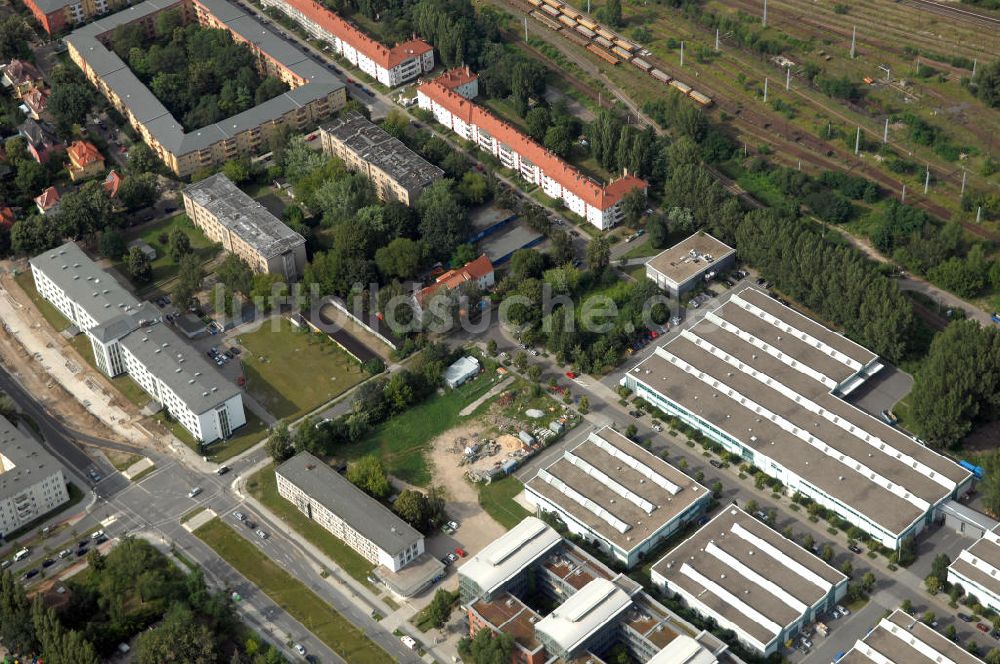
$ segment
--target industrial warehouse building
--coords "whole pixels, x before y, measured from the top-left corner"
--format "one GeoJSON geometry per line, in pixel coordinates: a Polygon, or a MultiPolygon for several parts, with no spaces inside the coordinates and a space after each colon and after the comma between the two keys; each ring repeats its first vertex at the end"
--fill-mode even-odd
{"type": "Polygon", "coordinates": [[[223,0],[147,0],[75,30],[65,40],[70,58],[123,116],[174,174],[182,177],[239,157],[255,155],[268,149],[270,136],[287,129],[295,133],[311,128],[346,104],[346,89],[342,81],[318,63],[279,37],[242,9],[223,0]],[[155,33],[158,13],[176,10],[185,22],[196,22],[208,28],[227,30],[236,42],[246,44],[255,55],[263,73],[279,78],[292,89],[247,110],[213,124],[187,132],[155,96],[109,47],[115,29],[138,22],[152,38],[155,33]]]}
{"type": "Polygon", "coordinates": [[[559,200],[570,210],[601,230],[608,229],[622,220],[623,213],[620,203],[629,192],[637,189],[645,193],[647,184],[636,176],[626,175],[606,185],[599,184],[512,126],[470,100],[478,92],[478,86],[470,80],[465,69],[460,69],[418,86],[418,103],[421,108],[432,112],[437,121],[463,138],[473,142],[481,149],[498,158],[504,167],[512,169],[528,182],[539,186],[548,197],[559,200]]]}
{"type": "Polygon", "coordinates": [[[514,661],[526,664],[540,664],[553,661],[596,662],[617,644],[625,647],[632,661],[644,664],[711,664],[732,660],[724,643],[707,631],[699,631],[644,593],[642,586],[623,574],[614,572],[566,540],[538,518],[527,517],[458,568],[461,605],[467,610],[470,637],[483,629],[509,634],[514,640],[514,661]]]}
{"type": "Polygon", "coordinates": [[[421,39],[412,39],[391,47],[384,46],[318,2],[311,0],[262,0],[263,6],[276,8],[301,25],[311,36],[330,44],[334,52],[341,56],[383,85],[392,88],[413,80],[434,68],[433,48],[421,39]]]}
{"type": "Polygon", "coordinates": [[[875,354],[782,304],[757,289],[746,288],[732,294],[728,301],[707,313],[701,321],[662,346],[622,377],[623,385],[784,484],[789,494],[799,492],[861,529],[885,546],[896,550],[904,538],[917,535],[937,517],[940,507],[966,490],[972,482],[972,473],[842,399],[883,367],[875,354]]]}
{"type": "Polygon", "coordinates": [[[838,660],[839,664],[985,664],[980,659],[932,628],[924,624],[917,618],[898,609],[883,619],[838,660]]]}
{"type": "Polygon", "coordinates": [[[417,593],[443,572],[443,563],[425,552],[424,536],[379,502],[361,490],[328,465],[308,452],[301,452],[279,466],[275,471],[278,494],[367,560],[378,566],[375,574],[400,595],[408,596],[417,593]]]}
{"type": "Polygon", "coordinates": [[[97,367],[110,377],[126,373],[163,407],[197,439],[206,443],[229,437],[234,430],[246,423],[241,392],[170,328],[160,321],[160,311],[150,303],[139,301],[88,257],[75,243],[69,242],[30,259],[30,263],[37,291],[89,338],[97,367]]]}
{"type": "Polygon", "coordinates": [[[1000,611],[1000,526],[989,531],[978,541],[968,548],[963,550],[949,566],[947,582],[960,584],[967,594],[973,596],[982,606],[1000,611]]]}
{"type": "Polygon", "coordinates": [[[425,160],[406,146],[402,141],[392,136],[357,112],[346,112],[338,119],[321,127],[321,142],[325,154],[342,159],[350,169],[363,173],[372,183],[378,196],[384,201],[399,201],[408,206],[413,204],[425,188],[443,176],[443,171],[425,160]]]}
{"type": "Polygon", "coordinates": [[[241,190],[224,173],[218,173],[185,188],[182,192],[185,212],[194,224],[203,230],[210,239],[221,244],[228,251],[237,255],[256,272],[278,274],[288,282],[295,281],[305,268],[307,258],[304,238],[273,215],[260,203],[241,190]]]}
{"type": "Polygon", "coordinates": [[[763,656],[775,653],[821,613],[831,610],[846,593],[848,578],[808,551],[735,506],[725,509],[690,537],[672,550],[652,567],[651,579],[663,592],[678,596],[686,605],[705,617],[713,619],[723,628],[732,630],[743,645],[763,656]]]}
{"type": "Polygon", "coordinates": [[[645,265],[647,278],[655,282],[660,289],[666,291],[673,297],[678,297],[695,288],[706,279],[730,269],[735,261],[735,250],[724,243],[703,232],[698,232],[648,260],[645,265]]]}
{"type": "Polygon", "coordinates": [[[6,538],[9,534],[68,501],[69,497],[63,466],[34,439],[18,430],[9,420],[0,415],[0,537],[6,538]]]}
{"type": "Polygon", "coordinates": [[[638,563],[663,540],[703,513],[711,499],[711,493],[687,475],[608,426],[590,434],[588,438],[544,468],[525,484],[525,498],[541,512],[554,513],[565,523],[569,531],[596,545],[615,560],[630,568],[638,563]]]}

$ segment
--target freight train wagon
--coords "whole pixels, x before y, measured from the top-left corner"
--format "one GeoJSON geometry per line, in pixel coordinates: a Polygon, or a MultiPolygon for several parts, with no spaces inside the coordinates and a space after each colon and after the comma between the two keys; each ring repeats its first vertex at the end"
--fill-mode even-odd
{"type": "Polygon", "coordinates": [[[540,0],[528,0],[530,4],[536,7],[541,7],[544,3],[540,0]]]}
{"type": "Polygon", "coordinates": [[[569,17],[565,15],[560,15],[558,21],[567,27],[572,29],[576,27],[576,21],[569,17]]]}
{"type": "Polygon", "coordinates": [[[587,44],[586,49],[597,55],[610,64],[616,65],[619,63],[619,59],[610,53],[593,44],[587,44]]]}
{"type": "Polygon", "coordinates": [[[649,72],[651,76],[664,83],[668,83],[672,80],[670,76],[658,69],[653,69],[649,72]]]}
{"type": "Polygon", "coordinates": [[[631,52],[618,46],[614,46],[611,50],[617,55],[626,61],[630,60],[632,56],[631,52]]]}
{"type": "Polygon", "coordinates": [[[631,53],[633,53],[639,50],[638,46],[627,40],[620,38],[616,38],[612,41],[614,41],[615,45],[631,53]]]}
{"type": "Polygon", "coordinates": [[[601,36],[597,36],[593,41],[609,51],[614,47],[611,41],[601,36]]]}
{"type": "Polygon", "coordinates": [[[593,31],[580,24],[578,24],[575,28],[576,31],[588,39],[592,39],[596,36],[593,31]]]}
{"type": "Polygon", "coordinates": [[[597,34],[611,42],[613,42],[616,37],[615,34],[602,27],[598,27],[595,31],[597,34]]]}
{"type": "Polygon", "coordinates": [[[706,107],[712,105],[713,101],[711,98],[704,94],[694,90],[689,93],[689,96],[699,104],[706,107]]]}
{"type": "Polygon", "coordinates": [[[537,11],[531,11],[530,15],[544,25],[553,31],[557,31],[561,30],[563,26],[559,22],[554,21],[545,14],[537,11]]]}
{"type": "Polygon", "coordinates": [[[677,80],[672,80],[668,83],[670,85],[686,95],[690,93],[692,89],[691,87],[677,80]]]}
{"type": "Polygon", "coordinates": [[[544,12],[553,18],[557,18],[560,14],[559,9],[548,4],[544,4],[541,8],[544,12]]]}
{"type": "Polygon", "coordinates": [[[598,27],[598,23],[589,18],[582,16],[578,18],[578,22],[585,27],[592,31],[596,31],[598,27]]]}
{"type": "Polygon", "coordinates": [[[640,58],[634,58],[631,63],[643,71],[648,73],[652,69],[652,65],[646,61],[640,58]]]}
{"type": "Polygon", "coordinates": [[[575,20],[580,18],[582,15],[582,13],[573,8],[568,5],[563,4],[560,8],[563,14],[564,14],[575,20]]]}

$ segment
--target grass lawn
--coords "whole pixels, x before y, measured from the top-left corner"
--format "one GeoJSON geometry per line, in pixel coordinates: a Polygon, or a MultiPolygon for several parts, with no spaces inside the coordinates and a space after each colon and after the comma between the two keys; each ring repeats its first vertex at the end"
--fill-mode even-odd
{"type": "Polygon", "coordinates": [[[48,323],[57,331],[61,331],[67,328],[71,325],[70,321],[66,318],[50,303],[41,296],[35,288],[34,279],[30,269],[17,274],[15,280],[21,288],[30,299],[48,323]]]}
{"type": "Polygon", "coordinates": [[[199,506],[185,513],[180,519],[180,523],[186,523],[194,517],[207,509],[205,506],[199,506]]]}
{"type": "MultiPolygon", "coordinates": [[[[152,261],[153,275],[152,283],[140,286],[140,291],[147,291],[163,284],[176,276],[179,265],[172,260],[168,253],[168,245],[166,241],[162,242],[174,229],[181,229],[188,237],[194,252],[204,262],[216,256],[222,247],[212,242],[188,218],[185,214],[181,213],[169,218],[146,225],[126,235],[126,242],[141,238],[156,250],[157,258],[152,261]]],[[[119,273],[127,277],[128,272],[123,263],[119,261],[114,264],[119,273]]]]}
{"type": "Polygon", "coordinates": [[[248,350],[241,357],[248,391],[272,414],[279,419],[295,419],[346,391],[367,377],[363,369],[350,357],[325,336],[294,328],[286,318],[277,319],[279,326],[277,330],[273,329],[274,319],[265,321],[257,331],[241,335],[241,344],[248,350]]]}
{"type": "MultiPolygon", "coordinates": [[[[219,462],[224,461],[244,452],[264,438],[267,434],[269,429],[263,421],[249,409],[245,408],[246,424],[235,430],[232,437],[227,440],[218,440],[207,447],[207,455],[210,461],[219,462]]],[[[155,417],[180,440],[195,452],[202,453],[197,440],[182,425],[171,418],[166,417],[166,411],[162,411],[155,417]]]]}
{"type": "Polygon", "coordinates": [[[300,581],[289,574],[216,517],[196,530],[195,534],[238,571],[345,660],[354,664],[392,664],[392,658],[300,581]]]}
{"type": "Polygon", "coordinates": [[[324,552],[349,574],[357,580],[367,585],[366,577],[375,566],[357,553],[325,529],[302,513],[291,503],[280,496],[277,491],[274,464],[270,464],[249,478],[246,485],[249,493],[276,514],[300,535],[324,552]]]}
{"type": "Polygon", "coordinates": [[[476,379],[442,395],[436,395],[392,418],[375,429],[361,442],[343,447],[341,454],[350,459],[373,455],[380,459],[389,473],[410,484],[425,486],[431,482],[431,473],[427,465],[424,453],[427,444],[435,437],[455,426],[462,419],[458,413],[497,383],[493,375],[484,374],[476,379]]]}
{"type": "Polygon", "coordinates": [[[655,249],[648,240],[644,240],[634,244],[620,257],[630,259],[650,257],[660,253],[660,250],[655,249]]]}
{"type": "Polygon", "coordinates": [[[508,529],[512,528],[526,517],[533,515],[513,499],[523,490],[523,485],[516,477],[508,476],[500,480],[479,487],[479,503],[488,514],[498,523],[508,529]]]}
{"type": "MultiPolygon", "coordinates": [[[[129,401],[138,408],[142,408],[153,400],[135,381],[126,375],[120,375],[109,379],[115,388],[129,401]]],[[[89,339],[84,333],[70,339],[70,343],[90,366],[98,371],[93,354],[93,349],[89,339]]]]}

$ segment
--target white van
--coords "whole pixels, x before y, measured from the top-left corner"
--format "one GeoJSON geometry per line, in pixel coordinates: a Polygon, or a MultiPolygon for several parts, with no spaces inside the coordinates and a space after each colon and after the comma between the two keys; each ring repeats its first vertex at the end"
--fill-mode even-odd
{"type": "Polygon", "coordinates": [[[14,562],[17,562],[22,560],[28,556],[30,552],[28,548],[23,548],[16,552],[13,558],[14,562]]]}

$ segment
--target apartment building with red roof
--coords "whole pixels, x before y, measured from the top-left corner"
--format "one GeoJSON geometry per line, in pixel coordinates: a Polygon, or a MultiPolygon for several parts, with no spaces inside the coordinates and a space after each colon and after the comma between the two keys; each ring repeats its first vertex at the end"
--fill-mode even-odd
{"type": "Polygon", "coordinates": [[[509,124],[456,91],[464,84],[454,84],[464,76],[453,71],[445,75],[444,81],[436,79],[418,86],[418,103],[421,108],[431,111],[437,121],[465,139],[473,142],[499,159],[503,165],[516,171],[530,183],[539,185],[547,196],[560,200],[570,210],[601,230],[611,228],[621,220],[623,214],[620,203],[626,194],[634,189],[646,190],[647,184],[644,180],[628,174],[606,185],[596,182],[509,124]]]}
{"type": "Polygon", "coordinates": [[[315,0],[261,0],[264,6],[278,9],[296,21],[315,38],[328,42],[334,51],[380,83],[391,88],[401,85],[432,70],[434,66],[433,48],[423,40],[413,39],[388,47],[375,40],[315,0]]]}

